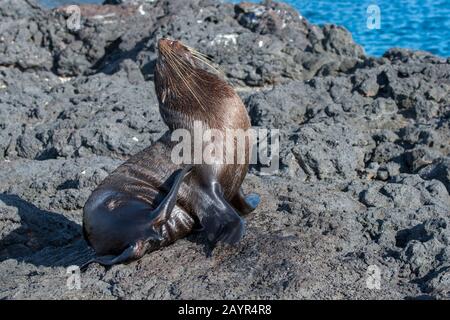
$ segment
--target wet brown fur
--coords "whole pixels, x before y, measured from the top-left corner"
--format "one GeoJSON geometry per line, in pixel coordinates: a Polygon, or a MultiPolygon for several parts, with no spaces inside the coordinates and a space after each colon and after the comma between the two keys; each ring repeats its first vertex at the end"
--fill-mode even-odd
{"type": "MultiPolygon", "coordinates": [[[[181,186],[177,195],[177,203],[168,220],[149,216],[169,191],[173,181],[171,177],[181,166],[173,163],[170,158],[174,142],[170,141],[170,133],[177,128],[192,130],[193,122],[200,119],[207,127],[223,131],[228,128],[247,130],[250,126],[250,121],[243,103],[232,87],[216,75],[201,68],[199,56],[179,42],[163,39],[159,40],[159,56],[155,72],[155,86],[159,102],[161,115],[170,130],[151,146],[143,150],[121,165],[104,180],[92,194],[85,205],[83,220],[83,230],[86,239],[99,255],[119,254],[131,243],[134,237],[144,237],[145,230],[152,228],[159,232],[164,239],[150,249],[138,241],[136,257],[142,256],[144,251],[153,250],[170,243],[189,234],[198,220],[197,213],[204,198],[202,182],[198,170],[204,165],[196,166],[181,186]],[[134,213],[133,208],[126,209],[127,203],[136,203],[137,208],[146,207],[146,211],[140,215],[134,213]],[[105,194],[117,192],[119,199],[105,200],[105,194]],[[128,236],[130,230],[137,230],[134,234],[128,236]],[[126,217],[133,218],[137,221],[129,221],[126,217]],[[116,214],[108,214],[113,209],[116,214]],[[125,206],[122,212],[120,206],[125,206]]],[[[217,176],[212,178],[220,182],[226,199],[231,200],[239,193],[240,187],[248,169],[248,163],[238,164],[217,165],[211,174],[217,176]]],[[[250,145],[246,145],[247,152],[250,145]]]]}

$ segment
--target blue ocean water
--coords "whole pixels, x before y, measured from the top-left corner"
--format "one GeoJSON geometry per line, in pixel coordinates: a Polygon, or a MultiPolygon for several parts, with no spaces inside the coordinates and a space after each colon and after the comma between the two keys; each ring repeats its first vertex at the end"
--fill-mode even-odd
{"type": "Polygon", "coordinates": [[[330,23],[341,25],[350,30],[356,42],[365,47],[366,53],[378,56],[383,54],[388,49],[392,47],[401,47],[429,51],[435,54],[446,57],[450,56],[450,0],[316,0],[306,1],[302,0],[285,0],[296,8],[311,22],[319,24],[330,23]],[[377,5],[380,13],[380,29],[368,29],[367,22],[372,22],[373,12],[367,13],[369,5],[377,5]]]}
{"type": "MultiPolygon", "coordinates": [[[[352,34],[355,41],[363,46],[368,54],[379,56],[392,47],[400,47],[428,51],[444,57],[450,56],[450,0],[284,0],[300,11],[301,15],[313,23],[317,24],[332,23],[346,27],[352,34]],[[379,29],[371,27],[377,27],[375,17],[376,11],[366,12],[371,4],[379,7],[379,29]]],[[[63,4],[90,3],[101,3],[101,0],[40,0],[41,3],[48,7],[52,7],[63,4]]],[[[233,2],[240,2],[233,0],[229,0],[233,2]]]]}
{"type": "Polygon", "coordinates": [[[40,3],[45,7],[50,8],[58,7],[58,6],[74,4],[74,5],[78,4],[87,3],[96,4],[100,4],[104,2],[101,0],[36,0],[40,3]]]}

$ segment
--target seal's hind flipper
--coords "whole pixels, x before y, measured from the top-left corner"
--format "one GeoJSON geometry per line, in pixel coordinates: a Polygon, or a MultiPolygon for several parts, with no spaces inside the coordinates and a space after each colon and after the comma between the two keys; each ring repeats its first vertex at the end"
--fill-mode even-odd
{"type": "Polygon", "coordinates": [[[206,197],[202,201],[205,205],[199,209],[197,213],[200,219],[200,222],[206,235],[208,240],[213,244],[215,244],[220,241],[229,244],[235,244],[240,241],[243,236],[245,227],[244,222],[236,211],[223,196],[222,188],[217,181],[211,181],[210,187],[203,186],[204,196],[206,197]]]}
{"type": "Polygon", "coordinates": [[[120,255],[116,256],[111,255],[95,257],[80,267],[81,272],[82,271],[86,270],[88,266],[92,263],[97,263],[103,266],[111,266],[117,264],[122,263],[141,258],[145,251],[139,250],[139,246],[137,243],[126,248],[120,255]]]}
{"type": "Polygon", "coordinates": [[[259,204],[260,202],[260,197],[257,193],[252,193],[246,196],[243,191],[241,187],[240,189],[236,195],[230,201],[233,206],[241,215],[245,215],[254,211],[259,204]]]}
{"type": "Polygon", "coordinates": [[[166,222],[170,217],[170,215],[176,203],[177,197],[178,192],[181,184],[187,174],[189,174],[193,167],[192,165],[186,165],[178,174],[169,192],[163,200],[153,212],[157,215],[154,221],[154,226],[159,226],[166,222]]]}
{"type": "Polygon", "coordinates": [[[137,249],[137,245],[131,245],[123,251],[120,255],[116,256],[101,256],[96,258],[95,261],[96,262],[104,266],[111,266],[117,264],[122,263],[139,258],[140,257],[136,254],[138,250],[137,249]]]}

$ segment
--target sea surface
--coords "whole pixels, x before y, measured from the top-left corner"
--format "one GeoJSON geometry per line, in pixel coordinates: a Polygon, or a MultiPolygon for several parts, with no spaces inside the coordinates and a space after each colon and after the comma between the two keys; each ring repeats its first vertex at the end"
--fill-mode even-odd
{"type": "MultiPolygon", "coordinates": [[[[392,47],[400,47],[428,51],[444,57],[450,57],[450,0],[323,0],[284,0],[300,11],[301,15],[313,23],[318,24],[332,23],[346,27],[352,34],[356,42],[362,45],[368,54],[380,56],[388,49],[392,47]]],[[[47,7],[53,7],[63,4],[92,3],[101,3],[101,0],[37,0],[47,7]]]]}

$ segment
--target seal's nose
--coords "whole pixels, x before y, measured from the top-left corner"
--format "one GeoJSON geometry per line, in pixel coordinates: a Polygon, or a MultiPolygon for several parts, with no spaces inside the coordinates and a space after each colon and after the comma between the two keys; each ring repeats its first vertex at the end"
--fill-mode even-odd
{"type": "Polygon", "coordinates": [[[159,39],[158,43],[158,47],[161,48],[168,48],[172,46],[173,46],[174,41],[170,40],[166,38],[162,38],[160,39],[159,39]]]}

